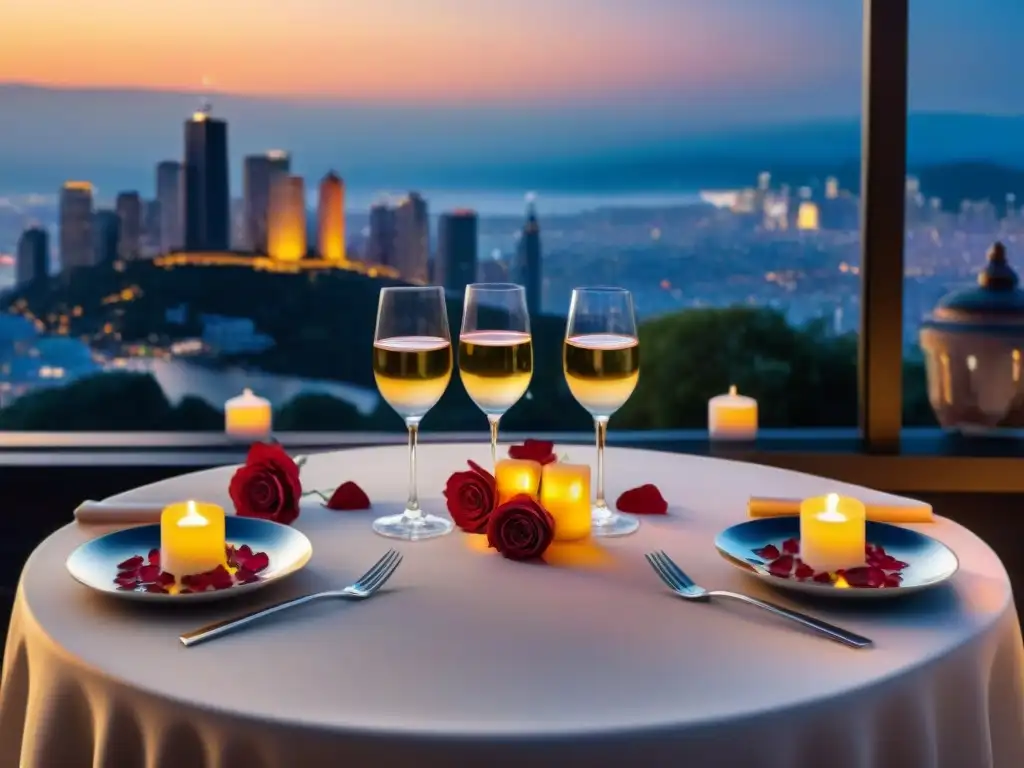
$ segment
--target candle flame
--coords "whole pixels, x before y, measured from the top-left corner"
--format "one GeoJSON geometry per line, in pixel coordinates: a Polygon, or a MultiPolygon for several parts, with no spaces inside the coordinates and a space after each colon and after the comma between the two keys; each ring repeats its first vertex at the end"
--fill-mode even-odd
{"type": "Polygon", "coordinates": [[[205,527],[208,523],[207,519],[198,512],[195,502],[190,500],[187,504],[187,511],[186,515],[179,519],[177,525],[180,527],[205,527]]]}
{"type": "Polygon", "coordinates": [[[730,385],[729,390],[729,395],[734,397],[737,395],[738,389],[737,391],[737,386],[733,384],[734,385],[730,385]]]}
{"type": "Polygon", "coordinates": [[[839,500],[839,495],[834,493],[826,495],[826,510],[818,515],[818,519],[827,522],[845,522],[848,518],[838,510],[839,500]]]}
{"type": "Polygon", "coordinates": [[[831,493],[826,496],[826,511],[833,514],[838,511],[839,497],[837,493],[831,493]]]}

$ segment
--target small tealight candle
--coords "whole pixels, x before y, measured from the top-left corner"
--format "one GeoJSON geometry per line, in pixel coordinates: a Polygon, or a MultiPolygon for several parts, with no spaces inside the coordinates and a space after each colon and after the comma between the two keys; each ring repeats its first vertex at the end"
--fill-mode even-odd
{"type": "Polygon", "coordinates": [[[241,395],[227,401],[225,405],[225,431],[229,436],[245,439],[263,439],[269,437],[272,431],[272,408],[269,401],[254,394],[250,389],[246,388],[241,395]]]}
{"type": "Polygon", "coordinates": [[[542,476],[542,466],[537,462],[518,459],[502,459],[495,464],[495,475],[498,497],[498,505],[517,495],[524,494],[537,498],[542,476]]]}
{"type": "Polygon", "coordinates": [[[160,565],[162,570],[173,575],[180,581],[182,577],[207,572],[226,562],[225,512],[221,506],[189,501],[168,506],[161,512],[161,534],[160,565]]]}
{"type": "Polygon", "coordinates": [[[856,499],[833,494],[806,499],[800,504],[800,559],[815,570],[833,572],[842,568],[849,568],[863,565],[866,558],[866,509],[864,504],[856,499]]]}
{"type": "Polygon", "coordinates": [[[586,465],[575,465],[556,462],[544,466],[542,472],[540,504],[551,514],[555,521],[554,541],[569,541],[587,538],[591,532],[591,499],[590,488],[591,474],[590,467],[586,465]]]}
{"type": "Polygon", "coordinates": [[[732,385],[727,394],[711,398],[708,403],[708,425],[710,438],[716,440],[734,440],[747,441],[756,439],[758,423],[758,409],[757,402],[754,398],[738,395],[736,386],[732,385]]]}

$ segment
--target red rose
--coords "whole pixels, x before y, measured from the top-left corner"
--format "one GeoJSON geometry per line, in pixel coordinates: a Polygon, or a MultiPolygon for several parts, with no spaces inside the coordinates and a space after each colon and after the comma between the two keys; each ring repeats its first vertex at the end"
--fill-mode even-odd
{"type": "Polygon", "coordinates": [[[492,475],[474,462],[468,461],[471,470],[453,473],[448,480],[444,492],[447,502],[447,508],[455,524],[467,533],[483,533],[487,530],[488,520],[494,508],[497,497],[496,481],[492,475]]]}
{"type": "Polygon", "coordinates": [[[490,547],[498,550],[504,557],[515,560],[525,560],[539,558],[552,542],[554,534],[554,519],[532,496],[521,494],[514,497],[494,510],[490,517],[487,528],[488,543],[490,547]]]}
{"type": "Polygon", "coordinates": [[[554,443],[550,441],[537,440],[533,439],[526,439],[523,444],[510,446],[508,451],[509,457],[514,459],[534,461],[542,465],[545,465],[556,461],[557,457],[553,451],[554,443]]]}
{"type": "Polygon", "coordinates": [[[236,471],[230,482],[229,493],[238,515],[245,517],[257,517],[289,525],[298,517],[301,488],[298,466],[279,444],[254,443],[251,447],[244,465],[236,471]]]}

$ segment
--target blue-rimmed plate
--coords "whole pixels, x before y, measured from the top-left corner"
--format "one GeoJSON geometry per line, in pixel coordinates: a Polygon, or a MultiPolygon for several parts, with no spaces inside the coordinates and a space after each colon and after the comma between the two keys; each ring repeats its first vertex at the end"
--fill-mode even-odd
{"type": "Polygon", "coordinates": [[[829,583],[822,583],[809,579],[777,576],[768,571],[766,558],[756,553],[769,545],[773,545],[781,551],[784,540],[799,539],[800,521],[796,515],[752,520],[735,525],[723,531],[716,537],[715,544],[719,552],[730,563],[774,587],[825,597],[849,599],[879,599],[903,596],[936,586],[946,581],[955,574],[959,566],[957,557],[946,545],[931,537],[913,530],[885,523],[867,521],[866,538],[869,545],[881,545],[886,553],[907,566],[898,572],[901,582],[895,586],[872,587],[851,586],[841,578],[829,583]]]}
{"type": "Polygon", "coordinates": [[[84,585],[99,592],[124,599],[151,602],[194,602],[220,600],[248,593],[280,581],[302,569],[308,562],[312,553],[311,543],[305,535],[291,527],[260,519],[229,516],[225,521],[227,543],[239,547],[246,544],[255,552],[265,552],[269,559],[269,566],[260,573],[258,580],[224,589],[180,594],[174,593],[148,592],[142,587],[131,589],[120,588],[116,582],[119,564],[136,555],[146,556],[149,551],[160,547],[160,526],[156,524],[115,531],[80,545],[69,557],[66,564],[71,576],[84,585]]]}

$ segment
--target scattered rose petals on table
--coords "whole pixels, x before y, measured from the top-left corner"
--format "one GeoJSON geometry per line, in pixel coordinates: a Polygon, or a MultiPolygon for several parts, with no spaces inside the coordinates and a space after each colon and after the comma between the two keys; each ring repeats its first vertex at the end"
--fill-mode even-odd
{"type": "MultiPolygon", "coordinates": [[[[258,574],[269,567],[269,556],[264,552],[254,552],[247,544],[236,547],[228,544],[225,549],[227,566],[221,565],[206,573],[185,576],[181,580],[179,594],[187,594],[212,590],[227,589],[236,585],[252,583],[260,579],[258,574]]],[[[119,591],[143,591],[154,593],[171,594],[174,590],[177,580],[174,575],[160,570],[160,549],[153,549],[145,557],[137,555],[127,559],[118,565],[118,572],[113,581],[119,591]]]]}
{"type": "Polygon", "coordinates": [[[780,578],[791,578],[801,581],[811,581],[822,584],[837,584],[841,578],[847,586],[859,588],[895,588],[902,584],[901,571],[909,567],[908,563],[899,560],[885,552],[881,545],[867,543],[865,550],[865,565],[833,572],[817,572],[799,558],[799,538],[789,538],[778,546],[771,544],[751,551],[764,561],[764,566],[772,576],[780,578]]]}
{"type": "Polygon", "coordinates": [[[652,484],[645,484],[621,493],[616,502],[617,509],[623,512],[634,514],[667,514],[668,504],[657,487],[652,484]]]}
{"type": "Polygon", "coordinates": [[[341,511],[363,510],[371,508],[370,499],[363,489],[353,481],[346,481],[334,491],[330,497],[322,506],[332,510],[341,511]]]}
{"type": "Polygon", "coordinates": [[[554,451],[554,443],[550,441],[527,439],[521,444],[509,446],[508,456],[513,459],[534,461],[542,465],[548,464],[557,461],[557,457],[554,451]]]}

